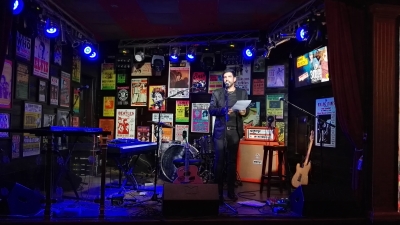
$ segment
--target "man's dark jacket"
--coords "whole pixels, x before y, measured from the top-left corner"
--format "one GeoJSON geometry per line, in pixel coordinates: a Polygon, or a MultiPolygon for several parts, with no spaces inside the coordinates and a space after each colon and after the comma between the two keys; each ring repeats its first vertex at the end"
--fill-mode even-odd
{"type": "MultiPolygon", "coordinates": [[[[210,104],[209,110],[210,116],[216,116],[214,127],[214,131],[213,136],[217,139],[224,139],[224,133],[226,129],[226,121],[225,114],[228,110],[224,110],[225,106],[225,88],[221,88],[213,91],[210,104]]],[[[239,138],[243,138],[243,122],[242,117],[246,116],[250,112],[248,107],[244,116],[240,115],[239,112],[235,112],[237,120],[237,126],[239,138]]],[[[236,88],[236,96],[237,100],[248,100],[248,96],[246,90],[240,88],[236,88]]]]}

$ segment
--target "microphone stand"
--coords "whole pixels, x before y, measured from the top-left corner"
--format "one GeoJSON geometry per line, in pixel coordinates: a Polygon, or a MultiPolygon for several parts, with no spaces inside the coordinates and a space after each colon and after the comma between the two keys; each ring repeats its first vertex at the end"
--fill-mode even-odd
{"type": "Polygon", "coordinates": [[[321,161],[321,177],[322,183],[324,183],[323,168],[323,150],[322,150],[324,139],[323,141],[322,134],[322,126],[323,124],[327,124],[327,129],[330,129],[330,127],[337,127],[331,123],[324,120],[320,118],[320,117],[313,114],[294,104],[283,98],[280,98],[280,100],[291,105],[301,111],[309,115],[318,120],[317,125],[318,127],[317,138],[316,140],[320,139],[319,142],[321,149],[320,159],[321,161]]]}

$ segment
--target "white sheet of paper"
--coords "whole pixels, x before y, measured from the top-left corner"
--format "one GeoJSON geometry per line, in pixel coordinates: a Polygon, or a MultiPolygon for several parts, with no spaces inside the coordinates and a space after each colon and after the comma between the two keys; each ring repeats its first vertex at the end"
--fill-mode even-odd
{"type": "Polygon", "coordinates": [[[232,110],[246,110],[246,109],[249,105],[251,102],[251,100],[238,100],[232,108],[232,110]]]}

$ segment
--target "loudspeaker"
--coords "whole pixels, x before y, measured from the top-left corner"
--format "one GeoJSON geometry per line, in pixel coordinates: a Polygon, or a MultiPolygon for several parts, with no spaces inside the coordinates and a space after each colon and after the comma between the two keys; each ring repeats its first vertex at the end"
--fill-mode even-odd
{"type": "Polygon", "coordinates": [[[44,198],[41,194],[34,191],[18,183],[13,184],[15,185],[6,185],[1,187],[0,202],[1,207],[0,214],[7,215],[32,215],[38,213],[42,208],[41,203],[44,198]]]}
{"type": "Polygon", "coordinates": [[[318,185],[314,185],[300,186],[296,189],[292,193],[289,198],[292,211],[296,213],[305,217],[320,217],[335,216],[346,217],[362,215],[361,214],[360,206],[354,197],[352,191],[350,187],[346,187],[339,185],[327,185],[320,184],[318,185]]]}
{"type": "Polygon", "coordinates": [[[201,216],[217,216],[219,212],[219,205],[218,184],[202,184],[198,185],[190,184],[164,184],[163,197],[162,210],[163,216],[167,216],[171,217],[178,216],[186,216],[190,217],[201,216]]]}

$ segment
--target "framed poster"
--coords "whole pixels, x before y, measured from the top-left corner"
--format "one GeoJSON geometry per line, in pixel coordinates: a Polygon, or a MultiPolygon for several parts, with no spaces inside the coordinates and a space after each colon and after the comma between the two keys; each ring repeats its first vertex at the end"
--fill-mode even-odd
{"type": "Polygon", "coordinates": [[[278,88],[285,87],[285,66],[283,65],[276,65],[272,66],[268,66],[267,69],[267,88],[278,88]]]}
{"type": "Polygon", "coordinates": [[[315,146],[331,147],[334,148],[336,147],[336,127],[329,126],[329,124],[336,125],[336,109],[334,99],[333,97],[327,98],[316,99],[316,116],[324,121],[328,122],[326,123],[319,121],[316,117],[315,122],[315,146]],[[321,144],[322,141],[322,146],[321,144]]]}
{"type": "Polygon", "coordinates": [[[135,133],[136,123],[136,109],[117,109],[116,112],[116,127],[115,138],[135,138],[136,132],[135,133]]]}
{"type": "Polygon", "coordinates": [[[39,80],[38,95],[38,102],[40,102],[47,103],[48,93],[48,86],[47,81],[39,79],[41,80],[39,80]]]}
{"type": "Polygon", "coordinates": [[[172,63],[170,63],[168,80],[168,96],[174,96],[170,98],[189,98],[189,91],[186,91],[181,94],[175,95],[177,92],[185,90],[189,88],[190,82],[190,63],[185,60],[180,61],[182,62],[176,64],[172,63]]]}
{"type": "Polygon", "coordinates": [[[161,111],[166,111],[166,102],[167,101],[163,100],[166,95],[166,86],[164,85],[150,85],[149,88],[149,96],[148,107],[148,111],[158,111],[161,107],[161,111]],[[163,101],[159,104],[161,105],[155,105],[156,101],[157,103],[159,101],[163,101]]]}
{"type": "Polygon", "coordinates": [[[17,62],[16,67],[16,76],[15,83],[16,81],[15,88],[15,98],[18,99],[27,100],[29,96],[29,69],[28,65],[21,63],[17,62]]]}
{"type": "MultiPolygon", "coordinates": [[[[33,129],[42,127],[42,105],[33,103],[25,102],[24,107],[24,111],[23,128],[26,129],[33,129]]],[[[24,133],[23,142],[23,157],[30,156],[39,155],[40,153],[40,142],[41,138],[37,136],[33,135],[35,134],[24,133]]]]}
{"type": "Polygon", "coordinates": [[[70,74],[63,71],[61,73],[60,91],[60,95],[59,104],[60,106],[69,108],[70,106],[70,94],[71,76],[70,74]]]}
{"type": "Polygon", "coordinates": [[[191,125],[191,132],[196,133],[209,133],[210,131],[210,118],[208,110],[210,103],[192,103],[192,113],[191,118],[192,116],[191,125]]]}
{"type": "Polygon", "coordinates": [[[59,101],[59,78],[52,76],[51,75],[50,84],[50,94],[49,92],[50,98],[49,96],[50,101],[50,105],[58,105],[59,101]]]}
{"type": "MultiPolygon", "coordinates": [[[[10,127],[10,114],[8,113],[0,113],[0,129],[9,129],[10,127]]],[[[0,132],[0,138],[9,138],[9,132],[0,132]]]]}
{"type": "Polygon", "coordinates": [[[4,65],[2,74],[0,78],[0,108],[11,108],[12,100],[11,102],[12,96],[12,73],[13,70],[12,65],[12,61],[6,59],[4,62],[4,65]]]}

